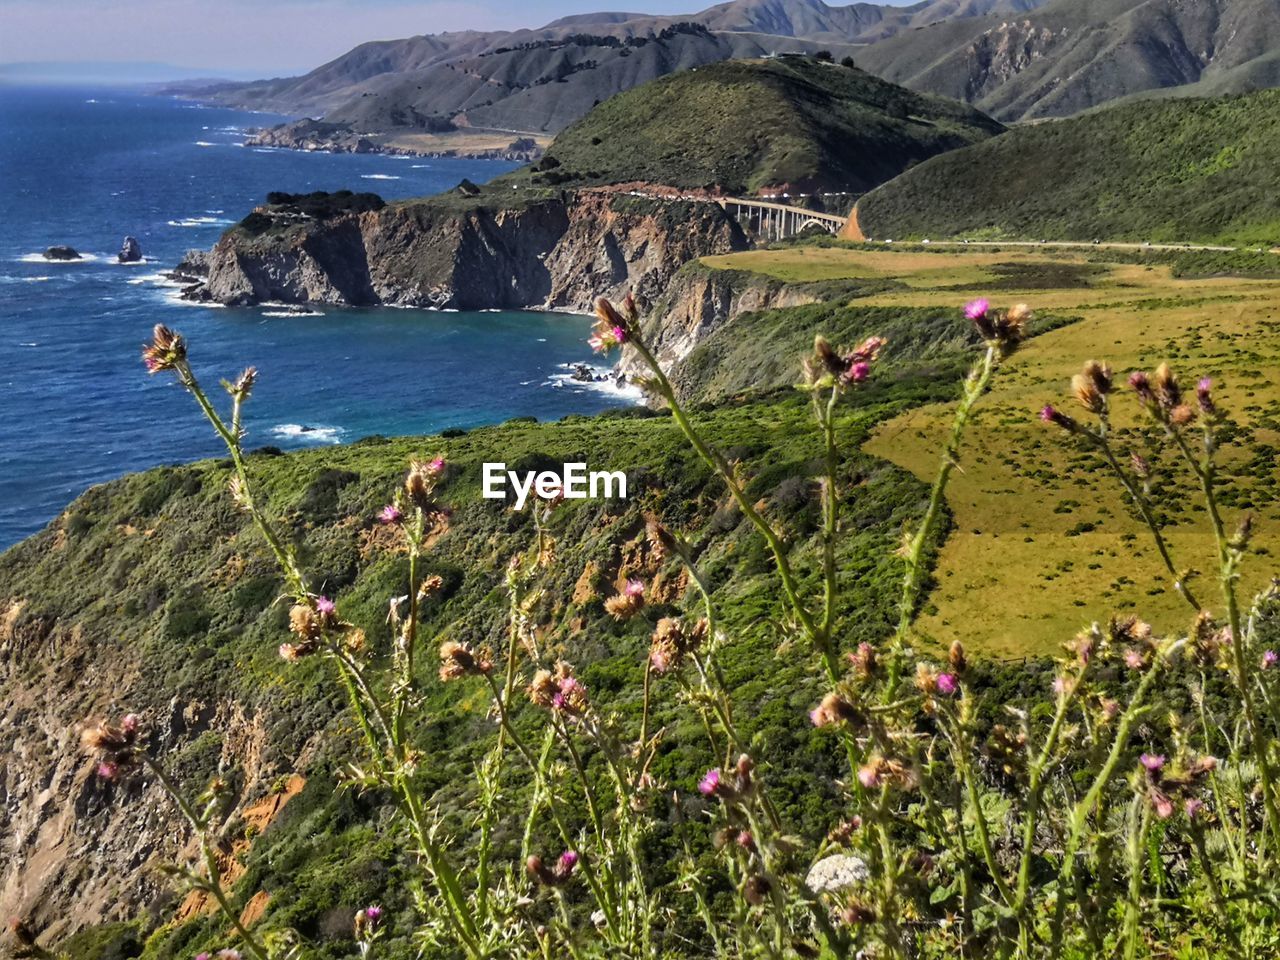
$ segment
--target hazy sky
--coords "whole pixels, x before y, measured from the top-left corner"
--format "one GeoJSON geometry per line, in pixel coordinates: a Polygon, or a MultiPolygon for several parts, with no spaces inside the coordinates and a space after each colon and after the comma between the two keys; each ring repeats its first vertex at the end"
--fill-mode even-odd
{"type": "Polygon", "coordinates": [[[608,9],[638,10],[656,14],[688,13],[710,6],[717,0],[416,0],[128,0],[0,0],[0,62],[61,61],[156,61],[215,72],[219,69],[258,75],[294,73],[310,69],[364,41],[462,29],[504,29],[539,26],[559,16],[608,9]]]}

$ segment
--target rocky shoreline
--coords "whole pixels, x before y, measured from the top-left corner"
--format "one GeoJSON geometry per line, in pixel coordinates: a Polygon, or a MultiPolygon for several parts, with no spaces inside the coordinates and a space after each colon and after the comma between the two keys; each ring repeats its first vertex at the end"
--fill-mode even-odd
{"type": "Polygon", "coordinates": [[[244,146],[335,153],[372,154],[426,158],[457,158],[483,160],[501,160],[523,163],[535,162],[543,156],[543,148],[531,137],[516,137],[507,145],[499,148],[422,150],[386,142],[376,135],[358,133],[341,124],[309,119],[304,119],[272,127],[248,131],[244,146]]]}

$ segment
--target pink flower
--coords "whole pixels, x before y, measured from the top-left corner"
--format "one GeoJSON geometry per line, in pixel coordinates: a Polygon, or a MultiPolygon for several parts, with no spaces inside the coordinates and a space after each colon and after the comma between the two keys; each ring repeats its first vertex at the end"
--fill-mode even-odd
{"type": "Polygon", "coordinates": [[[1145,662],[1141,653],[1137,649],[1129,648],[1124,655],[1124,660],[1127,667],[1132,670],[1140,670],[1144,668],[1145,662]]]}
{"type": "Polygon", "coordinates": [[[1162,769],[1166,762],[1166,758],[1161,755],[1155,755],[1144,753],[1140,756],[1140,762],[1145,769],[1150,772],[1157,772],[1162,769]]]}
{"type": "Polygon", "coordinates": [[[953,674],[947,673],[940,673],[936,679],[936,687],[938,692],[943,695],[948,696],[954,695],[958,688],[958,683],[956,678],[953,674]]]}
{"type": "Polygon", "coordinates": [[[1174,810],[1174,806],[1170,798],[1166,795],[1158,791],[1153,791],[1152,796],[1152,802],[1158,818],[1163,819],[1169,819],[1173,814],[1174,810]]]}
{"type": "Polygon", "coordinates": [[[651,667],[660,674],[666,673],[672,666],[671,654],[666,650],[660,647],[656,647],[651,650],[649,660],[651,667]]]}
{"type": "Polygon", "coordinates": [[[394,504],[388,504],[382,508],[377,517],[381,523],[389,525],[397,523],[401,520],[402,515],[400,510],[394,504]]]}
{"type": "Polygon", "coordinates": [[[560,873],[566,875],[572,871],[579,861],[579,856],[577,852],[572,850],[568,850],[561,854],[558,863],[558,869],[560,873]]]}
{"type": "Polygon", "coordinates": [[[990,302],[985,298],[979,298],[965,305],[964,312],[965,317],[971,321],[981,320],[986,316],[990,309],[990,302]]]}
{"type": "Polygon", "coordinates": [[[127,734],[132,735],[136,733],[140,723],[140,717],[136,714],[131,713],[124,716],[121,721],[121,729],[127,734]]]}
{"type": "Polygon", "coordinates": [[[106,761],[97,764],[96,771],[97,776],[104,780],[113,781],[117,776],[119,771],[117,765],[106,761]]]}
{"type": "Polygon", "coordinates": [[[443,457],[436,457],[428,463],[428,468],[431,473],[437,474],[442,473],[447,463],[443,457]]]}
{"type": "Polygon", "coordinates": [[[319,596],[316,600],[315,604],[317,612],[323,615],[330,615],[334,614],[336,607],[332,600],[323,596],[319,596]]]}
{"type": "Polygon", "coordinates": [[[848,373],[848,379],[853,382],[858,383],[865,381],[868,377],[870,373],[871,367],[869,363],[865,361],[856,361],[850,367],[848,373]]]}
{"type": "Polygon", "coordinates": [[[383,907],[372,905],[364,909],[365,919],[371,927],[376,927],[381,921],[383,914],[383,907]]]}
{"type": "Polygon", "coordinates": [[[645,586],[642,580],[636,579],[629,579],[624,587],[623,594],[628,597],[643,597],[645,590],[645,586]]]}
{"type": "Polygon", "coordinates": [[[1128,379],[1129,385],[1137,394],[1144,403],[1151,403],[1154,399],[1154,394],[1151,385],[1149,376],[1146,372],[1140,371],[1135,371],[1128,379]]]}
{"type": "Polygon", "coordinates": [[[1215,412],[1215,407],[1213,402],[1211,393],[1212,387],[1212,380],[1208,377],[1204,377],[1198,382],[1196,390],[1198,402],[1202,411],[1207,414],[1211,414],[1215,412]]]}
{"type": "Polygon", "coordinates": [[[857,773],[857,777],[860,783],[864,788],[869,790],[880,786],[881,782],[879,772],[875,766],[869,764],[861,766],[857,773]]]}
{"type": "Polygon", "coordinates": [[[1203,810],[1204,806],[1204,802],[1196,798],[1188,798],[1184,804],[1184,810],[1189,820],[1195,820],[1203,810]]]}
{"type": "Polygon", "coordinates": [[[701,780],[698,785],[699,792],[706,796],[711,796],[715,794],[719,788],[721,780],[721,773],[718,768],[714,768],[707,771],[701,780]]]}
{"type": "Polygon", "coordinates": [[[1280,655],[1273,650],[1268,650],[1263,653],[1261,660],[1261,669],[1266,670],[1270,669],[1280,662],[1280,655]]]}
{"type": "Polygon", "coordinates": [[[809,712],[809,717],[812,724],[816,727],[821,727],[827,724],[827,713],[820,704],[809,712]]]}

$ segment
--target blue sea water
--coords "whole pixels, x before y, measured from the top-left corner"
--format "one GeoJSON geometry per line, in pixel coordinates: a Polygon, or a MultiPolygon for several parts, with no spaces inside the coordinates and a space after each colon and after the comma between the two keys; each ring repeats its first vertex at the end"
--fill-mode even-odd
{"type": "Polygon", "coordinates": [[[246,416],[249,445],[301,446],[350,441],[363,436],[425,433],[531,415],[546,419],[634,402],[606,386],[575,384],[565,374],[564,364],[590,360],[586,318],[550,314],[320,308],[305,317],[265,308],[225,309],[183,304],[160,275],[192,247],[206,248],[270,191],[371,190],[391,199],[440,192],[467,178],[482,183],[515,165],[497,161],[316,154],[242,147],[243,130],[280,119],[120,90],[0,89],[0,550],[41,528],[87,486],[131,471],[213,455],[220,449],[187,397],[165,377],[148,378],[138,357],[154,323],[163,322],[187,335],[196,373],[210,386],[253,363],[261,374],[246,416]],[[147,262],[120,266],[114,257],[125,234],[139,238],[147,262]],[[89,257],[83,262],[49,263],[39,254],[53,244],[69,244],[89,257]]]}

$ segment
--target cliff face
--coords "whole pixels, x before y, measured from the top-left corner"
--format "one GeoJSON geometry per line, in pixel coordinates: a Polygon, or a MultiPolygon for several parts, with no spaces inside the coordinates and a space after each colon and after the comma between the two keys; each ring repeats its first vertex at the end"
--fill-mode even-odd
{"type": "MultiPolygon", "coordinates": [[[[665,294],[645,320],[645,338],[664,369],[672,370],[704,339],[717,329],[741,315],[755,311],[814,303],[821,299],[821,292],[815,289],[792,285],[760,275],[730,270],[716,270],[694,264],[684,269],[672,280],[665,294]]],[[[645,373],[643,366],[629,351],[625,351],[619,368],[628,375],[645,373]]]]}
{"type": "Polygon", "coordinates": [[[384,209],[317,222],[285,224],[256,236],[235,229],[222,238],[208,256],[208,281],[187,293],[192,298],[239,306],[270,301],[472,309],[529,308],[586,311],[595,295],[621,296],[632,290],[643,300],[656,299],[682,264],[702,256],[742,250],[750,244],[737,224],[717,204],[647,200],[605,191],[582,191],[507,208],[427,201],[391,205],[384,209]]]}

